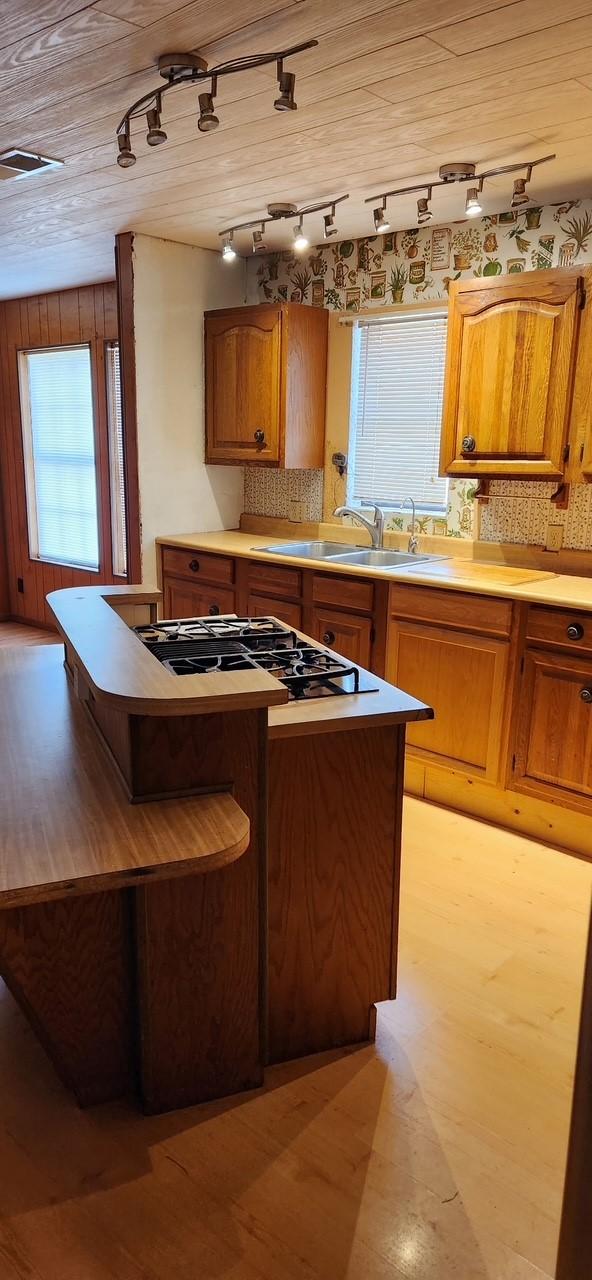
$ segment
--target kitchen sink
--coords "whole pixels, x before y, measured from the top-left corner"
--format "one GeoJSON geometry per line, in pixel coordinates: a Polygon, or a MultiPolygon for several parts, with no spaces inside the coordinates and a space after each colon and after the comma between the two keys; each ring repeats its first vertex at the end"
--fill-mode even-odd
{"type": "Polygon", "coordinates": [[[332,557],[338,564],[363,565],[375,568],[393,568],[399,566],[428,561],[443,558],[440,557],[394,551],[383,549],[368,549],[356,551],[336,557],[332,557]]]}
{"type": "MultiPolygon", "coordinates": [[[[348,544],[326,541],[299,542],[284,543],[273,546],[251,548],[255,552],[262,551],[284,556],[317,559],[327,559],[342,555],[348,551],[348,544]]],[[[354,551],[359,549],[354,547],[354,551]]]]}

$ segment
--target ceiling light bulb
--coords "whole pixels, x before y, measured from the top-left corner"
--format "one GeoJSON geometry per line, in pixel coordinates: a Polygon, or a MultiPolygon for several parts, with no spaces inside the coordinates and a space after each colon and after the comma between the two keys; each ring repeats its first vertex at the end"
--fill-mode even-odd
{"type": "Polygon", "coordinates": [[[390,225],[386,216],[386,208],[384,204],[383,205],[374,209],[373,214],[375,229],[377,233],[389,231],[390,225]]]}
{"type": "Polygon", "coordinates": [[[202,132],[209,132],[214,130],[218,127],[220,122],[217,116],[214,112],[214,103],[213,94],[206,92],[199,95],[198,99],[199,103],[200,113],[198,121],[198,129],[202,132]]]}
{"type": "Polygon", "coordinates": [[[335,225],[335,218],[333,210],[331,213],[324,215],[324,238],[326,239],[338,234],[338,229],[335,225]]]}
{"type": "Polygon", "coordinates": [[[432,212],[429,207],[429,202],[427,197],[420,197],[417,202],[417,206],[418,222],[421,224],[428,222],[432,217],[432,212]]]}
{"type": "Polygon", "coordinates": [[[146,139],[149,146],[158,146],[167,141],[167,134],[161,127],[161,121],[159,109],[154,108],[147,111],[147,135],[146,139]]]}
{"type": "Polygon", "coordinates": [[[222,257],[224,261],[233,261],[237,256],[232,243],[232,232],[223,239],[222,257]]]}
{"type": "Polygon", "coordinates": [[[274,100],[274,108],[279,111],[293,110],[297,110],[297,105],[294,99],[295,79],[295,74],[283,71],[278,75],[278,80],[280,91],[280,95],[274,100]]]}
{"type": "Polygon", "coordinates": [[[482,213],[482,208],[479,197],[479,192],[477,187],[470,187],[467,192],[465,210],[467,217],[476,217],[482,213]]]}
{"type": "Polygon", "coordinates": [[[118,151],[117,162],[120,167],[132,167],[136,162],[136,155],[131,151],[130,134],[126,131],[125,133],[119,134],[117,138],[118,144],[118,151]]]}
{"type": "Polygon", "coordinates": [[[519,178],[514,181],[513,188],[513,193],[511,201],[511,207],[513,208],[530,202],[530,198],[526,190],[526,179],[522,178],[519,178]]]}
{"type": "Polygon", "coordinates": [[[294,237],[293,242],[293,247],[298,253],[303,251],[309,246],[309,241],[303,230],[302,220],[300,220],[299,224],[293,228],[294,237]]]}

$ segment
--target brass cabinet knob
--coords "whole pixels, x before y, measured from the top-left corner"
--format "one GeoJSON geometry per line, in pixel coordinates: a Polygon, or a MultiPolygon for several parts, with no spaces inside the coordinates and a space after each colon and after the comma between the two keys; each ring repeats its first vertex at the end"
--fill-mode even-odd
{"type": "Polygon", "coordinates": [[[580,696],[581,700],[587,703],[592,703],[592,688],[586,687],[580,691],[580,696]]]}
{"type": "Polygon", "coordinates": [[[193,572],[199,572],[200,566],[200,562],[196,559],[192,559],[189,563],[189,569],[193,572]]]}
{"type": "Polygon", "coordinates": [[[579,623],[572,623],[567,626],[566,632],[569,639],[575,641],[581,640],[584,636],[584,627],[579,623]]]}
{"type": "Polygon", "coordinates": [[[468,435],[463,438],[462,443],[462,451],[465,453],[470,453],[476,451],[476,440],[474,436],[468,435]]]}
{"type": "Polygon", "coordinates": [[[328,630],[323,634],[322,639],[325,644],[329,645],[335,643],[335,632],[328,630]]]}

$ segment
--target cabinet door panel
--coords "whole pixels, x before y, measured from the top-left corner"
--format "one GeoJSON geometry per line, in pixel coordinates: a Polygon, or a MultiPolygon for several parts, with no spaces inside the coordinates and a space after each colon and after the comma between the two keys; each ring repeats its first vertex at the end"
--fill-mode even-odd
{"type": "Polygon", "coordinates": [[[434,707],[436,719],[407,726],[407,745],[450,766],[467,770],[494,782],[498,776],[508,651],[508,643],[488,637],[423,625],[399,622],[391,627],[387,665],[387,679],[405,691],[434,707]]]}
{"type": "Polygon", "coordinates": [[[184,618],[229,613],[233,613],[235,609],[235,594],[232,590],[199,583],[190,584],[180,579],[168,577],[164,579],[163,589],[165,618],[184,618]]]}
{"type": "Polygon", "coordinates": [[[278,463],[280,444],[280,369],[281,311],[255,308],[239,308],[228,314],[207,316],[205,334],[206,368],[206,417],[207,461],[278,463]],[[258,442],[256,433],[262,433],[263,443],[258,442]]]}
{"type": "Polygon", "coordinates": [[[526,650],[521,691],[519,743],[516,756],[515,777],[532,789],[573,791],[592,797],[592,663],[562,655],[533,650],[526,650]]]}
{"type": "Polygon", "coordinates": [[[372,623],[370,619],[317,606],[312,611],[312,638],[317,639],[343,657],[364,667],[370,667],[372,636],[372,623]]]}
{"type": "Polygon", "coordinates": [[[578,329],[581,280],[576,272],[556,272],[557,279],[549,282],[544,271],[493,281],[462,282],[451,288],[450,312],[444,409],[445,467],[451,474],[530,475],[561,479],[565,467],[564,452],[569,430],[578,329]]]}
{"type": "Polygon", "coordinates": [[[300,629],[302,625],[302,612],[300,604],[294,603],[281,599],[262,596],[250,593],[248,597],[248,607],[247,611],[249,617],[261,617],[272,616],[277,618],[290,627],[300,629]]]}

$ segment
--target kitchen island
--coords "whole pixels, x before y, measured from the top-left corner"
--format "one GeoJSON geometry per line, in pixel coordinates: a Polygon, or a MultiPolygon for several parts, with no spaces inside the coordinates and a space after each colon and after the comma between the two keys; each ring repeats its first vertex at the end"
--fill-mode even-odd
{"type": "Polygon", "coordinates": [[[395,995],[401,804],[405,723],[432,715],[428,707],[373,676],[368,691],[291,703],[284,684],[260,667],[174,676],[131,628],[154,625],[159,592],[112,587],[62,590],[49,598],[65,647],[65,671],[56,646],[7,656],[0,674],[5,741],[10,733],[12,777],[6,777],[0,824],[3,854],[0,881],[0,969],[63,1076],[83,1104],[135,1091],[146,1111],[166,1110],[260,1085],[267,1062],[371,1037],[375,1002],[395,995]]]}

